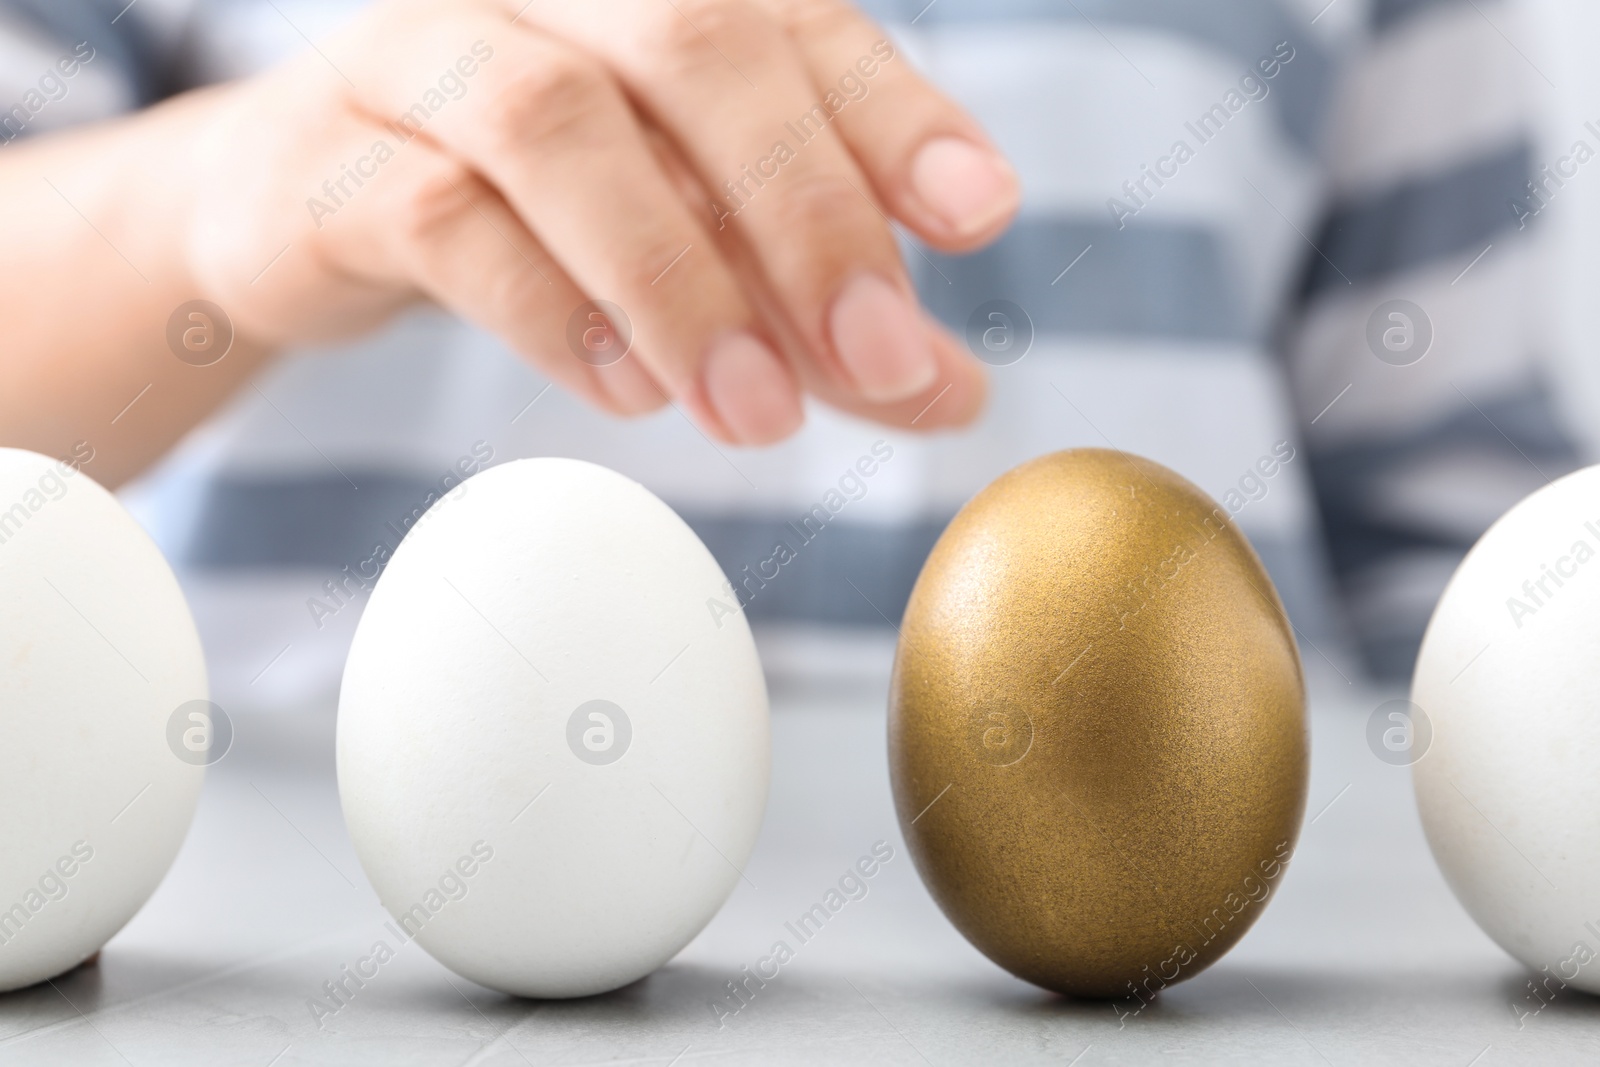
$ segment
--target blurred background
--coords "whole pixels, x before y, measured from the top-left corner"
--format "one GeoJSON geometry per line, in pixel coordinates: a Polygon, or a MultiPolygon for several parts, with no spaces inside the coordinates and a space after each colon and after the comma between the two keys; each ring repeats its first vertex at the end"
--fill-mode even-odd
{"type": "MultiPolygon", "coordinates": [[[[731,577],[757,564],[877,441],[894,457],[747,606],[774,683],[884,678],[899,613],[928,548],[961,503],[1004,470],[1049,450],[1085,445],[1133,450],[1171,466],[1229,506],[1275,578],[1307,653],[1341,675],[1404,679],[1432,605],[1461,554],[1503,509],[1593,452],[1600,374],[1590,351],[1600,212],[1600,169],[1572,159],[1577,141],[1600,150],[1595,74],[1584,51],[1600,12],[1556,0],[949,0],[869,3],[902,52],[976,112],[1019,168],[1026,193],[1021,218],[994,248],[962,258],[905,250],[927,305],[992,365],[993,403],[978,426],[958,434],[894,434],[814,406],[804,432],[783,446],[753,452],[715,446],[674,409],[630,423],[592,413],[481,332],[422,309],[353,346],[289,354],[122,495],[178,568],[202,626],[218,702],[242,709],[330,702],[365,593],[351,573],[370,575],[431,491],[465,457],[576,456],[620,469],[668,500],[701,534],[731,577]]],[[[143,0],[109,25],[97,4],[0,3],[0,87],[10,100],[65,40],[90,39],[106,61],[84,67],[82,89],[38,117],[28,134],[133,108],[180,88],[252,72],[296,52],[349,17],[357,3],[247,0],[143,0]]]]}

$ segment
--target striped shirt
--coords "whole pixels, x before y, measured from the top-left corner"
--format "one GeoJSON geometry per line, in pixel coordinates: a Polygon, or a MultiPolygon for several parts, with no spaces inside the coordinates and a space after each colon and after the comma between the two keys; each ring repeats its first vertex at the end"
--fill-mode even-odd
{"type": "MultiPolygon", "coordinates": [[[[641,481],[682,512],[733,578],[785,562],[745,603],[771,673],[881,675],[900,611],[927,551],[955,510],[990,479],[1036,454],[1085,444],[1136,451],[1171,466],[1220,499],[1259,549],[1312,656],[1351,674],[1344,648],[1382,677],[1407,673],[1431,607],[1465,549],[1505,507],[1579,461],[1558,419],[1535,325],[1525,321],[1536,173],[1525,61],[1492,21],[1510,16],[1492,0],[1211,0],[872,0],[899,51],[977,114],[1020,170],[1025,196],[1019,221],[991,248],[957,258],[907,244],[906,257],[927,306],[992,365],[992,406],[974,429],[929,437],[881,429],[815,406],[797,439],[759,452],[715,447],[675,410],[627,423],[589,411],[483,334],[437,311],[415,311],[359,344],[288,355],[123,495],[177,565],[204,631],[219,700],[300,701],[332,691],[365,590],[412,520],[459,472],[525,455],[570,455],[607,464],[641,481]]],[[[147,0],[110,22],[120,4],[0,0],[5,100],[21,99],[64,47],[91,41],[99,115],[139,106],[183,86],[246,73],[302,47],[355,5],[147,0]]],[[[89,93],[31,112],[24,136],[88,117],[89,93]]]]}

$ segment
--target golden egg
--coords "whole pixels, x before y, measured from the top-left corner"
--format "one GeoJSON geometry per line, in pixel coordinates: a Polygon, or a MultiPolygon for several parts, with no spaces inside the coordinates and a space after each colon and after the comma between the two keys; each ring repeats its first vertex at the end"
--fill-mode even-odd
{"type": "Polygon", "coordinates": [[[1006,473],[965,505],[939,540],[919,576],[905,613],[890,696],[889,756],[897,813],[918,871],[946,916],[982,953],[1017,976],[1062,994],[1147,999],[1164,986],[1192,976],[1224,954],[1261,914],[1291,855],[1305,804],[1309,757],[1303,679],[1294,636],[1274,587],[1250,546],[1223,509],[1185,479],[1149,460],[1112,450],[1084,449],[1046,455],[1006,473]]]}

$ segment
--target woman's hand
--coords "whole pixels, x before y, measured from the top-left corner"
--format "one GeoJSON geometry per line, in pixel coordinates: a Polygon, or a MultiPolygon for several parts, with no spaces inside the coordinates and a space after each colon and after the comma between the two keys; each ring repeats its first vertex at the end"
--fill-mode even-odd
{"type": "Polygon", "coordinates": [[[712,436],[741,444],[776,441],[799,427],[802,389],[846,411],[898,426],[937,427],[970,421],[983,401],[980,367],[917,307],[889,219],[943,250],[967,250],[997,235],[1019,200],[1014,175],[970,118],[920,78],[878,29],[842,0],[406,0],[376,5],[338,36],[285,67],[215,93],[197,126],[197,199],[185,229],[186,274],[231,316],[240,336],[264,348],[324,339],[370,327],[418,296],[430,298],[501,336],[545,372],[608,411],[643,412],[675,400],[712,436]]]}

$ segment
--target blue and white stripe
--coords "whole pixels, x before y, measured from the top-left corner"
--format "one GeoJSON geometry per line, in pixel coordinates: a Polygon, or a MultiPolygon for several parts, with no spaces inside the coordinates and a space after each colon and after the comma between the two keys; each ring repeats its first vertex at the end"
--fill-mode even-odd
{"type": "MultiPolygon", "coordinates": [[[[993,406],[974,432],[927,437],[887,432],[818,408],[797,440],[759,453],[715,448],[676,411],[625,424],[594,415],[484,336],[435,313],[416,312],[375,337],[334,351],[300,354],[275,367],[127,495],[183,570],[224,700],[297,700],[332,688],[359,604],[314,621],[307,606],[343,568],[367,558],[475,442],[492,446],[496,461],[534,454],[574,455],[618,468],[661,494],[690,520],[731,575],[771,554],[772,544],[880,437],[892,443],[895,458],[749,607],[771,668],[879,672],[911,583],[944,523],[975,490],[1012,465],[1053,448],[1110,444],[1164,461],[1220,498],[1283,440],[1298,456],[1237,514],[1279,583],[1301,635],[1331,654],[1321,541],[1369,666],[1403,671],[1444,574],[1499,509],[1577,460],[1554,418],[1535,340],[1522,311],[1530,248],[1503,201],[1528,177],[1533,151],[1519,58],[1489,19],[1506,19],[1506,5],[1485,0],[1344,0],[1333,10],[1295,0],[878,0],[870,5],[911,57],[980,117],[1020,169],[1026,195],[1021,219],[995,246],[964,258],[913,250],[907,257],[929,308],[960,334],[978,305],[1000,297],[1025,308],[1037,334],[1026,358],[993,371],[993,406]],[[1410,367],[1386,365],[1366,347],[1366,323],[1377,304],[1398,296],[1423,306],[1436,328],[1432,352],[1410,367]],[[1286,45],[1294,55],[1265,80],[1259,64],[1286,45]],[[1205,137],[1195,124],[1220,105],[1225,117],[1205,137]],[[1161,165],[1181,140],[1193,158],[1161,165]],[[1253,73],[1265,95],[1238,95],[1253,73]]],[[[210,41],[204,63],[175,53],[172,63],[214,77],[250,27],[283,20],[257,0],[194,4],[184,33],[155,25],[158,41],[210,41]]],[[[278,3],[305,26],[328,25],[328,6],[278,3]]],[[[141,76],[130,78],[130,101],[144,99],[141,76]]],[[[273,58],[261,45],[238,68],[273,58]]]]}

